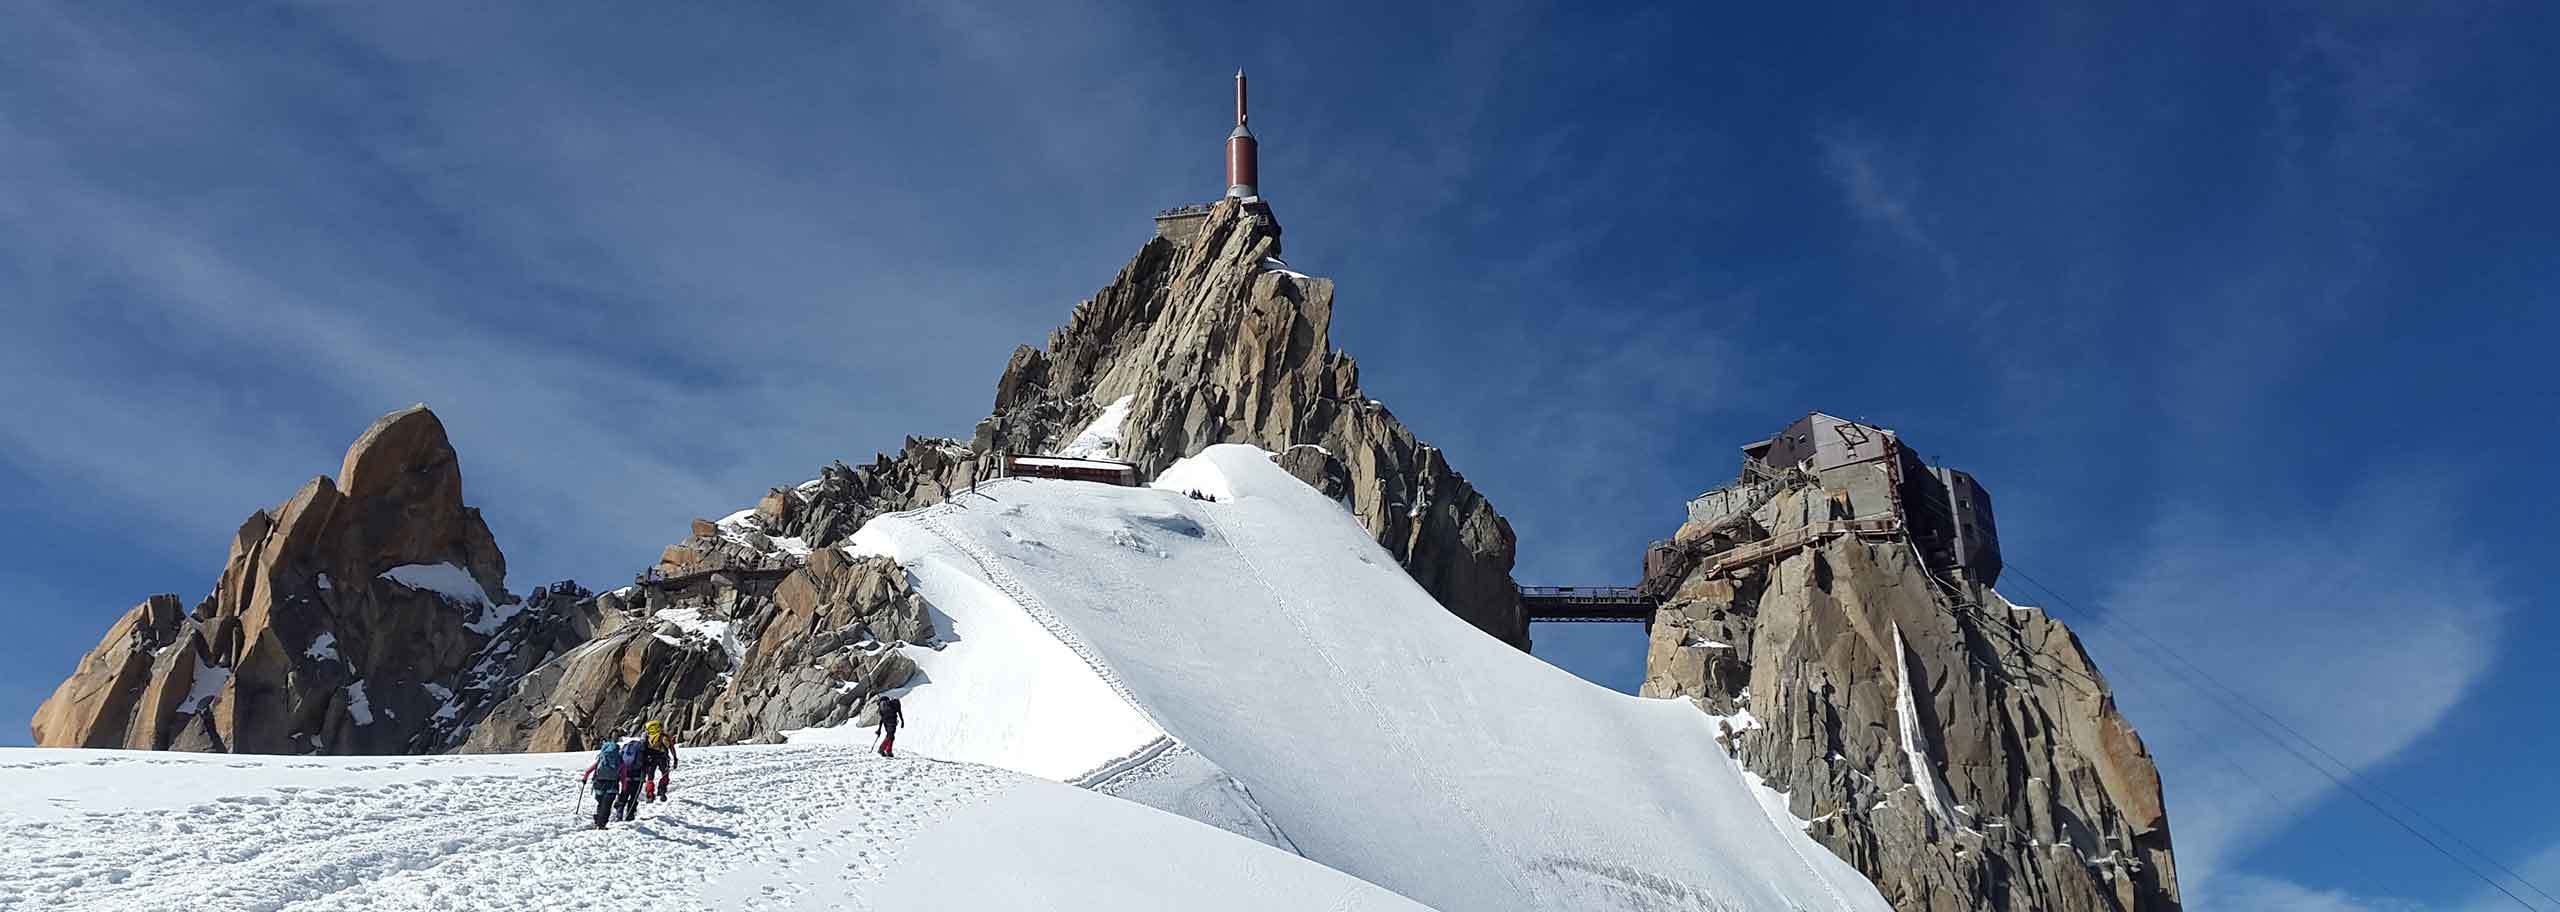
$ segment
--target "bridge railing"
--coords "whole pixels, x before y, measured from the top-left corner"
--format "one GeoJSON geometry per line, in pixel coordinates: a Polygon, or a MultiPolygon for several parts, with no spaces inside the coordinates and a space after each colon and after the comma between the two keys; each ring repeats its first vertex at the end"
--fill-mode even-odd
{"type": "Polygon", "coordinates": [[[1522,586],[1517,588],[1523,598],[1556,599],[1628,600],[1643,598],[1638,589],[1631,587],[1556,587],[1522,586]]]}

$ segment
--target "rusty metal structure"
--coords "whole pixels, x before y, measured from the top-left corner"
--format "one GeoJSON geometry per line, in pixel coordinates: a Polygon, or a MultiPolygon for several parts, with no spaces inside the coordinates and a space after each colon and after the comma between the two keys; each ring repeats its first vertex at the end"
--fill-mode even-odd
{"type": "Polygon", "coordinates": [[[1227,188],[1225,195],[1230,198],[1245,199],[1258,197],[1258,173],[1257,140],[1248,128],[1247,95],[1247,77],[1240,68],[1235,75],[1235,125],[1226,142],[1227,188]]]}
{"type": "Polygon", "coordinates": [[[1966,472],[1928,463],[1892,430],[1814,411],[1769,438],[1744,445],[1742,473],[1737,481],[1691,500],[1689,521],[1710,526],[1756,511],[1774,492],[1790,487],[1819,487],[1821,516],[1800,517],[1778,536],[1716,557],[1719,567],[1737,567],[1840,534],[1907,536],[1934,569],[1946,572],[1974,587],[1993,586],[2003,569],[1989,492],[1966,472]]]}

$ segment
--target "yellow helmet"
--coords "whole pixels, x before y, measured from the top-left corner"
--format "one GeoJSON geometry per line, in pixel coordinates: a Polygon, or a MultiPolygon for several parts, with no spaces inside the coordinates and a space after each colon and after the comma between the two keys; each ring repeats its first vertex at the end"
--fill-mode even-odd
{"type": "Polygon", "coordinates": [[[648,733],[654,735],[660,733],[661,729],[661,723],[655,720],[651,720],[646,723],[645,728],[648,733]]]}

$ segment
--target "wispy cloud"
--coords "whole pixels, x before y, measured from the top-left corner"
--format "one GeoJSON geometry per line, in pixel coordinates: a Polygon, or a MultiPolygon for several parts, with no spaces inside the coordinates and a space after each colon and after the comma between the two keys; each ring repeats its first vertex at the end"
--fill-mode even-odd
{"type": "Polygon", "coordinates": [[[2457,909],[2467,912],[2517,912],[2521,909],[2547,908],[2549,897],[2535,889],[2560,890],[2560,872],[2560,846],[2549,847],[2514,869],[2528,884],[2487,866],[2479,866],[2484,874],[2496,878],[2502,888],[2480,885],[2465,899],[2448,902],[2424,902],[2400,896],[2361,894],[2346,890],[2313,888],[2276,876],[2235,872],[2217,878],[2188,893],[2188,905],[2201,909],[2239,909],[2272,912],[2424,912],[2428,910],[2457,909]]]}
{"type": "Polygon", "coordinates": [[[1906,244],[1952,281],[1957,275],[1958,261],[1945,245],[1941,244],[1914,200],[1921,191],[1915,173],[1889,157],[1884,147],[1850,125],[1836,124],[1816,134],[1826,174],[1834,181],[1851,212],[1867,223],[1886,230],[1906,244]]]}
{"type": "MultiPolygon", "coordinates": [[[[2277,515],[2191,500],[2165,511],[2104,603],[2110,620],[2165,642],[2360,771],[2370,769],[2425,737],[2489,671],[2509,608],[2498,573],[2461,538],[2459,522],[2426,484],[2395,481],[2368,484],[2324,515],[2277,515]]],[[[2128,636],[2093,635],[2089,641],[2163,765],[2183,880],[2203,886],[2235,874],[2241,857],[2335,794],[2335,786],[2258,733],[2264,722],[2246,709],[2231,713],[2186,671],[2137,650],[2128,636]]]]}
{"type": "MultiPolygon", "coordinates": [[[[576,24],[529,14],[448,17],[430,10],[314,9],[302,22],[303,54],[242,53],[274,36],[258,23],[226,33],[224,16],[178,21],[137,11],[35,5],[0,40],[16,95],[0,127],[1,213],[0,284],[16,330],[0,338],[0,374],[25,405],[0,420],[0,456],[127,511],[167,517],[139,546],[172,560],[205,565],[237,518],[335,466],[337,454],[372,415],[422,399],[439,408],[462,450],[467,478],[524,576],[629,572],[698,513],[717,512],[837,457],[857,458],[908,433],[965,433],[1007,348],[1041,334],[1071,300],[1040,285],[1039,264],[1075,260],[1080,284],[1113,255],[1065,258],[1037,224],[978,241],[1007,249],[1018,268],[988,271],[964,241],[984,219],[954,219],[927,169],[902,182],[856,171],[899,153],[818,120],[783,144],[716,127],[723,103],[632,90],[648,71],[545,53],[539,43],[576,24]],[[880,243],[879,231],[904,225],[904,243],[880,243]]],[[[1069,172],[1104,154],[1094,134],[1112,125],[1060,115],[1007,123],[1008,135],[1050,145],[1039,167],[1069,172]]],[[[1143,100],[1132,98],[1120,121],[1146,120],[1143,100]]]]}
{"type": "Polygon", "coordinates": [[[2209,881],[2198,882],[2201,889],[2189,890],[2185,898],[2189,908],[2251,910],[2255,912],[2421,912],[2436,907],[2399,898],[2364,896],[2340,890],[2319,890],[2281,879],[2242,873],[2229,873],[2209,881]]]}

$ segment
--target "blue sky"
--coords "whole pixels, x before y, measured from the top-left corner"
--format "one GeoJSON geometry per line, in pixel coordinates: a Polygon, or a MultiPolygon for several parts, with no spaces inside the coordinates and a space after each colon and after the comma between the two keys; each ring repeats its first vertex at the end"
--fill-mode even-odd
{"type": "MultiPolygon", "coordinates": [[[[2078,606],[2055,605],[2013,576],[2004,588],[2075,623],[2162,759],[2194,909],[2513,908],[2242,724],[2128,630],[2162,641],[2507,865],[2560,891],[2560,785],[2547,776],[2560,681],[2547,456],[2560,442],[2548,350],[2560,327],[2560,183],[2552,177],[2555,8],[2529,4],[2163,4],[1781,9],[1333,4],[894,3],[745,14],[593,4],[463,12],[331,4],[208,10],[13,2],[0,41],[0,505],[1,717],[23,719],[115,615],[150,592],[207,592],[233,525],[324,472],[372,416],[420,400],[445,417],[520,590],[560,576],[605,583],[640,568],[695,515],[718,515],[833,458],[860,459],[910,433],[966,434],[1012,346],[1039,340],[1143,242],[1152,210],[1217,193],[1230,72],[1252,71],[1264,177],[1297,267],[1339,280],[1335,342],[1362,360],[1365,383],[1491,496],[1519,530],[1524,582],[1626,582],[1692,494],[1732,474],[1735,447],[1813,408],[1880,422],[1992,489],[2010,561],[2078,606]]],[[[1631,627],[1540,628],[1541,655],[1622,686],[1642,662],[1631,627]]]]}

